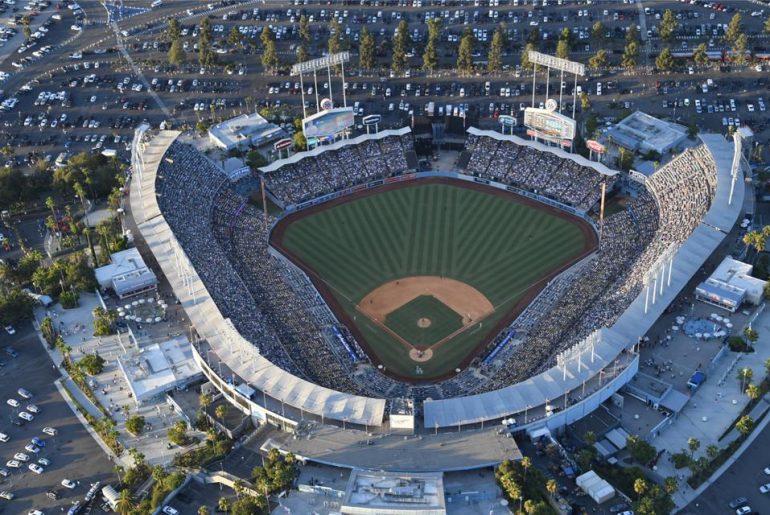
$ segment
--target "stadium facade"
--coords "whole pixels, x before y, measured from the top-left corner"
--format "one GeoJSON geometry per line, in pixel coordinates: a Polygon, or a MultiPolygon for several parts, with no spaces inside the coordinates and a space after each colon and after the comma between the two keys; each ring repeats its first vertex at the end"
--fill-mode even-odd
{"type": "MultiPolygon", "coordinates": [[[[555,365],[524,380],[498,388],[470,395],[459,395],[423,400],[419,426],[426,435],[439,430],[472,430],[503,423],[516,430],[558,429],[591,413],[635,376],[640,363],[635,346],[731,230],[741,211],[744,189],[741,171],[734,166],[734,144],[717,135],[702,135],[699,155],[684,155],[681,162],[688,166],[688,159],[697,159],[700,167],[705,158],[709,183],[699,195],[709,208],[699,213],[691,231],[683,241],[668,245],[639,271],[644,282],[626,308],[608,327],[598,327],[574,345],[557,353],[555,365]]],[[[384,396],[367,396],[324,387],[287,370],[267,358],[260,342],[244,337],[215,301],[215,293],[203,278],[202,263],[193,257],[189,237],[181,233],[179,224],[173,231],[167,219],[178,216],[168,210],[166,184],[172,174],[196,174],[197,170],[184,169],[168,152],[181,133],[163,130],[155,135],[135,139],[134,177],[131,192],[131,209],[140,231],[185,310],[198,336],[193,351],[194,359],[214,385],[239,409],[259,421],[292,430],[308,420],[368,431],[388,431],[388,399],[384,396]]],[[[468,132],[472,137],[520,147],[532,153],[553,154],[616,180],[618,172],[561,150],[512,136],[472,128],[468,132]]],[[[529,196],[589,219],[585,209],[471,173],[408,171],[391,180],[409,180],[431,175],[478,182],[529,196]]],[[[362,145],[388,136],[409,137],[409,129],[364,136],[309,151],[314,158],[346,145],[362,145]]],[[[631,186],[648,192],[655,200],[678,195],[658,182],[632,175],[621,178],[631,186]]],[[[198,207],[205,218],[216,194],[228,180],[224,174],[204,183],[198,207]]],[[[288,209],[299,209],[385,182],[378,179],[295,204],[284,202],[288,209]]],[[[275,163],[265,172],[272,173],[286,163],[275,163]]],[[[295,153],[290,162],[298,163],[304,155],[295,153]]]]}

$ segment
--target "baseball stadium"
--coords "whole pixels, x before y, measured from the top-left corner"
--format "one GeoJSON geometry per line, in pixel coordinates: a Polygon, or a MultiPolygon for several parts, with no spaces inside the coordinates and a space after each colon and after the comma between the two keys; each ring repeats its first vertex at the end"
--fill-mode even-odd
{"type": "Polygon", "coordinates": [[[194,326],[194,358],[206,376],[234,405],[257,421],[299,432],[310,423],[352,431],[391,433],[407,415],[413,419],[412,431],[431,435],[503,426],[508,431],[560,428],[592,412],[638,372],[636,345],[730,231],[739,214],[744,192],[739,160],[740,142],[703,134],[698,145],[683,151],[650,175],[623,173],[553,146],[471,127],[453,170],[419,172],[411,128],[384,130],[320,146],[279,160],[248,176],[230,177],[191,144],[188,136],[176,131],[152,132],[145,126],[135,136],[131,208],[141,234],[194,326]],[[622,198],[622,207],[603,216],[603,195],[622,198]],[[280,209],[268,212],[254,200],[267,197],[280,209]]]}

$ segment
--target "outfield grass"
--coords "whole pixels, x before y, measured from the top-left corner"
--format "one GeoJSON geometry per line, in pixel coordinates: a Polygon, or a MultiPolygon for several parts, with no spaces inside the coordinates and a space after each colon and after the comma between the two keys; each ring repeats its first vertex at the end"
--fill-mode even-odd
{"type": "Polygon", "coordinates": [[[529,287],[581,254],[585,244],[584,235],[576,222],[555,216],[546,209],[525,204],[512,195],[503,197],[454,185],[430,183],[414,183],[399,189],[384,191],[335,206],[292,222],[286,229],[282,244],[284,249],[298,257],[325,282],[359,329],[376,356],[390,371],[403,376],[416,378],[415,365],[408,357],[408,352],[386,332],[355,309],[356,304],[369,292],[388,281],[415,275],[439,275],[468,283],[484,294],[495,307],[495,312],[478,325],[468,329],[443,346],[431,360],[420,364],[423,372],[419,379],[434,377],[454,370],[501,318],[511,310],[529,287]]]}
{"type": "Polygon", "coordinates": [[[462,317],[439,300],[430,295],[421,295],[387,315],[385,321],[385,325],[408,342],[418,347],[427,347],[445,338],[462,327],[462,317]],[[430,319],[430,325],[424,328],[418,327],[418,321],[422,318],[430,319]]]}

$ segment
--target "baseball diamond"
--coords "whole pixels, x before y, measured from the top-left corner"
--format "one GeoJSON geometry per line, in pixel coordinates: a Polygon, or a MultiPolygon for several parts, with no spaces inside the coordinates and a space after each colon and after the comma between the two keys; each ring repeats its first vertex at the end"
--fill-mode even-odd
{"type": "Polygon", "coordinates": [[[599,241],[589,223],[564,212],[511,193],[464,181],[431,178],[377,187],[290,214],[277,223],[271,235],[271,244],[306,272],[340,321],[348,327],[375,364],[382,365],[384,372],[401,379],[416,382],[433,381],[450,376],[466,366],[505,325],[509,324],[553,277],[593,251],[599,241]]]}

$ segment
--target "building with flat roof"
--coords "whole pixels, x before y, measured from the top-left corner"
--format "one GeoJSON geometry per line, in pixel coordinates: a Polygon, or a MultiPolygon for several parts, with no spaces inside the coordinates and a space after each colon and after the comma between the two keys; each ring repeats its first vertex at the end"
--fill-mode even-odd
{"type": "Polygon", "coordinates": [[[154,272],[147,266],[138,250],[134,248],[130,248],[123,251],[111,254],[111,263],[95,270],[96,278],[101,287],[105,289],[112,289],[118,297],[122,299],[157,289],[158,280],[154,272]]]}
{"type": "Polygon", "coordinates": [[[755,305],[761,303],[766,282],[751,275],[754,266],[735,259],[728,255],[710,276],[696,287],[696,299],[722,308],[735,313],[742,303],[747,302],[755,305]]]}
{"type": "Polygon", "coordinates": [[[446,511],[442,473],[419,473],[407,474],[353,470],[350,476],[341,508],[341,513],[347,515],[445,515],[446,511]]]}
{"type": "Polygon", "coordinates": [[[208,133],[210,141],[217,147],[227,151],[237,148],[244,148],[250,146],[261,146],[286,136],[285,130],[276,125],[269,122],[257,113],[251,113],[236,117],[210,127],[208,133]]]}
{"type": "Polygon", "coordinates": [[[185,336],[180,336],[173,339],[143,347],[138,352],[133,351],[119,358],[118,362],[120,369],[124,375],[135,400],[137,404],[172,390],[182,388],[194,382],[203,377],[200,368],[195,364],[192,353],[191,344],[185,336]]]}
{"type": "Polygon", "coordinates": [[[611,138],[612,142],[629,150],[645,153],[651,151],[655,151],[662,155],[668,152],[687,139],[687,128],[681,125],[664,121],[640,111],[636,111],[618,123],[607,131],[606,138],[611,138]]]}

